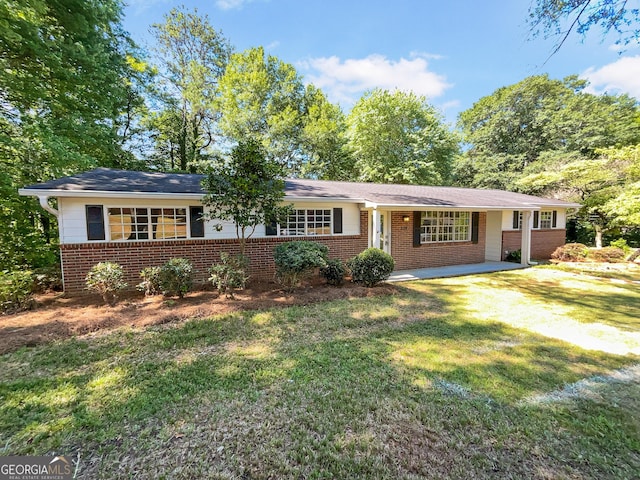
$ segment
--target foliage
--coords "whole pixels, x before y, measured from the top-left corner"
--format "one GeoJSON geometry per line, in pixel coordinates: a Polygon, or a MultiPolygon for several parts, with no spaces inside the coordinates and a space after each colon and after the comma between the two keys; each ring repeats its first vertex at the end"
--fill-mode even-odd
{"type": "Polygon", "coordinates": [[[127,283],[124,282],[124,272],[122,266],[117,263],[111,262],[100,262],[91,268],[86,277],[85,282],[87,290],[100,294],[107,305],[113,306],[117,299],[117,293],[127,287],[127,283]]]}
{"type": "Polygon", "coordinates": [[[553,54],[558,51],[572,32],[575,31],[584,37],[589,30],[594,27],[600,27],[605,35],[612,32],[618,37],[616,44],[626,45],[640,42],[640,12],[637,8],[629,9],[625,0],[562,0],[534,0],[529,9],[529,22],[535,35],[543,33],[545,37],[554,37],[558,38],[553,54]]]}
{"type": "Polygon", "coordinates": [[[320,268],[320,273],[326,280],[329,285],[340,286],[344,283],[344,279],[347,273],[347,269],[345,264],[339,259],[328,259],[326,266],[320,268]]]}
{"type": "Polygon", "coordinates": [[[136,288],[140,291],[144,292],[145,295],[157,295],[162,293],[161,282],[161,267],[155,266],[151,267],[144,267],[140,273],[140,277],[142,278],[142,282],[138,284],[136,288]]]}
{"type": "Polygon", "coordinates": [[[34,283],[36,292],[60,291],[63,289],[62,274],[61,268],[57,263],[46,267],[41,267],[33,270],[34,283]]]}
{"type": "Polygon", "coordinates": [[[0,312],[7,313],[14,313],[22,310],[29,309],[33,305],[34,281],[33,272],[21,270],[19,271],[0,271],[0,312]]]}
{"type": "Polygon", "coordinates": [[[127,147],[135,131],[131,127],[136,112],[144,102],[140,93],[140,85],[144,80],[140,51],[123,30],[121,23],[122,3],[118,0],[68,0],[61,2],[42,0],[13,0],[0,3],[0,89],[0,172],[0,268],[49,266],[56,262],[57,226],[33,198],[19,198],[17,188],[99,166],[126,168],[137,163],[127,147]]]}
{"type": "Polygon", "coordinates": [[[566,262],[577,262],[584,261],[587,257],[589,253],[589,249],[584,244],[576,243],[570,243],[559,247],[552,253],[551,258],[561,261],[566,262]]]}
{"type": "Polygon", "coordinates": [[[300,149],[302,135],[304,110],[305,90],[302,79],[293,66],[284,62],[272,55],[266,55],[262,46],[231,55],[227,69],[220,80],[219,110],[223,112],[220,122],[220,128],[224,136],[232,142],[240,142],[253,141],[260,145],[269,161],[275,161],[295,172],[299,166],[298,153],[300,149]]]}
{"type": "Polygon", "coordinates": [[[163,81],[160,92],[157,96],[164,108],[147,119],[148,125],[154,130],[154,157],[165,157],[165,168],[194,171],[200,163],[208,158],[208,153],[215,143],[216,123],[219,116],[215,103],[219,79],[223,75],[232,50],[228,40],[210,25],[208,17],[198,15],[197,9],[190,13],[183,8],[173,8],[164,18],[164,23],[152,25],[151,31],[157,42],[157,57],[160,62],[163,81]]]}
{"type": "Polygon", "coordinates": [[[160,267],[159,278],[159,282],[162,293],[166,296],[177,296],[182,299],[185,294],[191,290],[192,284],[192,278],[193,268],[192,264],[188,259],[182,258],[172,258],[160,267]]]}
{"type": "Polygon", "coordinates": [[[233,256],[228,255],[225,251],[220,254],[220,263],[212,265],[209,271],[211,275],[209,279],[220,293],[226,294],[227,298],[234,298],[234,289],[243,289],[248,279],[247,271],[248,263],[247,257],[241,255],[233,256]]]}
{"type": "Polygon", "coordinates": [[[276,269],[276,278],[287,290],[291,290],[300,284],[301,280],[307,276],[316,269],[325,267],[327,265],[328,253],[328,246],[319,243],[308,241],[293,241],[279,244],[274,249],[274,258],[276,269]]]}
{"type": "Polygon", "coordinates": [[[452,163],[458,152],[458,138],[443,124],[442,119],[424,97],[400,91],[390,92],[379,88],[365,94],[355,105],[347,118],[348,147],[355,160],[355,168],[358,180],[369,182],[437,185],[449,182],[452,163]]]}
{"type": "Polygon", "coordinates": [[[506,256],[505,260],[509,262],[517,263],[521,263],[521,251],[522,250],[518,249],[516,250],[510,251],[508,255],[506,256]]]}
{"type": "MultiPolygon", "coordinates": [[[[236,236],[240,242],[240,255],[245,253],[246,240],[252,236],[257,226],[262,225],[273,219],[284,219],[290,213],[291,207],[280,205],[285,195],[285,184],[282,178],[283,173],[282,166],[274,160],[266,158],[260,145],[254,140],[242,141],[235,147],[227,159],[220,159],[210,170],[203,182],[203,186],[207,192],[202,203],[207,206],[206,218],[213,221],[232,221],[236,228],[236,236]]],[[[222,224],[217,224],[217,228],[222,228],[222,224]]]]}
{"type": "Polygon", "coordinates": [[[618,248],[622,250],[627,254],[631,253],[631,248],[628,244],[625,238],[619,238],[619,239],[613,240],[609,242],[609,246],[618,248]]]}
{"type": "Polygon", "coordinates": [[[348,261],[347,264],[352,276],[352,281],[356,283],[361,283],[368,287],[372,287],[381,282],[389,278],[395,267],[395,263],[392,256],[381,250],[373,247],[362,252],[348,261]]]}
{"type": "Polygon", "coordinates": [[[596,159],[598,149],[615,145],[631,145],[640,141],[640,125],[637,121],[638,111],[635,100],[625,95],[593,95],[585,92],[588,83],[573,76],[560,80],[550,79],[546,74],[527,78],[516,84],[498,89],[492,94],[481,99],[470,108],[460,114],[459,125],[470,148],[456,163],[455,174],[457,183],[464,186],[515,190],[536,194],[544,191],[544,182],[524,185],[518,184],[519,179],[528,175],[544,172],[549,165],[596,159]]]}

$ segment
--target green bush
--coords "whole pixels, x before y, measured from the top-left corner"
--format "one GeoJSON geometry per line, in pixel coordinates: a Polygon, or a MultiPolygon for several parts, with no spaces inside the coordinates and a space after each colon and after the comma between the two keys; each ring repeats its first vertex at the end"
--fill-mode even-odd
{"type": "Polygon", "coordinates": [[[616,247],[604,247],[600,249],[590,249],[589,252],[588,258],[596,262],[615,263],[624,262],[626,257],[626,253],[623,249],[616,247]]]}
{"type": "Polygon", "coordinates": [[[580,243],[570,243],[559,247],[552,253],[551,257],[554,259],[565,262],[580,262],[585,261],[589,253],[589,249],[584,245],[580,243]]]}
{"type": "Polygon", "coordinates": [[[181,298],[192,288],[192,279],[193,267],[190,261],[184,258],[172,258],[160,267],[159,282],[162,293],[166,296],[177,296],[181,298]]]}
{"type": "Polygon", "coordinates": [[[353,282],[363,284],[368,287],[372,287],[381,282],[389,278],[395,267],[395,263],[393,259],[390,255],[379,249],[375,248],[369,248],[348,261],[347,265],[351,272],[353,282]]]}
{"type": "Polygon", "coordinates": [[[31,271],[4,271],[0,273],[0,310],[4,313],[13,313],[31,308],[33,304],[34,280],[33,275],[31,271]]]}
{"type": "Polygon", "coordinates": [[[63,290],[63,286],[61,269],[59,264],[55,264],[47,267],[36,268],[33,272],[36,292],[61,291],[63,290]]]}
{"type": "Polygon", "coordinates": [[[318,268],[322,268],[327,265],[328,251],[328,246],[319,243],[308,241],[293,241],[277,245],[274,250],[274,259],[276,266],[276,279],[289,291],[300,284],[301,280],[318,268]]]}
{"type": "Polygon", "coordinates": [[[623,250],[626,255],[630,254],[632,249],[624,238],[620,238],[618,239],[610,242],[609,245],[611,247],[616,247],[623,250]]]}
{"type": "Polygon", "coordinates": [[[344,283],[344,278],[347,273],[347,269],[344,263],[339,259],[331,259],[327,261],[327,266],[320,268],[320,273],[326,280],[329,285],[339,286],[344,283]]]}
{"type": "Polygon", "coordinates": [[[242,255],[231,256],[224,252],[220,253],[220,263],[212,265],[209,271],[211,275],[209,279],[217,290],[221,293],[225,293],[228,298],[234,298],[234,289],[241,289],[245,287],[248,277],[246,273],[248,265],[248,258],[242,255]]]}
{"type": "Polygon", "coordinates": [[[521,250],[520,249],[509,252],[505,259],[507,262],[520,263],[521,263],[521,250]]]}
{"type": "Polygon", "coordinates": [[[145,267],[140,273],[140,277],[142,278],[142,282],[138,284],[136,288],[141,291],[145,293],[145,295],[157,295],[163,292],[161,287],[160,280],[161,267],[155,266],[153,267],[145,267]]]}
{"type": "Polygon", "coordinates": [[[127,287],[127,284],[123,281],[124,273],[122,268],[119,264],[112,262],[101,262],[93,266],[87,275],[85,281],[87,290],[98,293],[101,295],[105,303],[111,306],[114,305],[117,299],[117,292],[127,287]]]}

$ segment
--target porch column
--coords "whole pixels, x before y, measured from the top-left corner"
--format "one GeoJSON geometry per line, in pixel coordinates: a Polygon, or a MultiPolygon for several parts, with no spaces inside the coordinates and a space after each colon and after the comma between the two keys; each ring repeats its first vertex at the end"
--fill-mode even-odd
{"type": "Polygon", "coordinates": [[[521,265],[530,265],[531,247],[531,233],[533,225],[533,219],[532,212],[525,209],[522,213],[522,228],[521,251],[521,265]]]}
{"type": "Polygon", "coordinates": [[[379,249],[381,237],[381,224],[380,211],[375,208],[372,211],[372,242],[371,246],[379,249]]]}

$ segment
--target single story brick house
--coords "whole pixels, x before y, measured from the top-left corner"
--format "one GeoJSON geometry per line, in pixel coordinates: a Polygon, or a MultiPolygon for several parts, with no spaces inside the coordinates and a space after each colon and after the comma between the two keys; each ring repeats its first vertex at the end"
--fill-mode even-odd
{"type": "MultiPolygon", "coordinates": [[[[247,244],[246,254],[250,257],[252,278],[270,279],[274,274],[273,247],[280,242],[304,239],[317,241],[329,246],[331,257],[347,259],[372,246],[383,249],[394,257],[398,270],[503,260],[509,251],[521,249],[524,265],[532,259],[547,259],[556,247],[564,244],[567,211],[580,205],[504,191],[445,187],[340,182],[303,179],[287,179],[284,199],[294,205],[295,210],[286,223],[259,226],[247,244]]],[[[197,281],[206,282],[209,267],[218,260],[221,252],[238,253],[238,245],[234,225],[227,222],[219,232],[211,222],[203,221],[201,175],[139,172],[100,168],[88,172],[22,188],[18,193],[38,197],[43,208],[56,216],[59,224],[61,257],[65,292],[72,294],[82,293],[84,278],[91,267],[101,261],[117,261],[125,268],[128,284],[138,284],[140,270],[147,266],[159,265],[176,256],[190,258],[197,270],[197,281]],[[48,205],[48,198],[57,198],[57,210],[48,205]]]]}

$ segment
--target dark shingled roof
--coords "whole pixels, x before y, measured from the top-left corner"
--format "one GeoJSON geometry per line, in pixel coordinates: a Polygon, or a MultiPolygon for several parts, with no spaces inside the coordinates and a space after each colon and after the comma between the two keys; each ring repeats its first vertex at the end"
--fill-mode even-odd
{"type": "MultiPolygon", "coordinates": [[[[286,197],[295,198],[342,198],[357,201],[368,201],[380,205],[445,206],[461,208],[470,207],[504,208],[564,206],[568,207],[576,205],[559,200],[543,198],[499,190],[491,190],[448,187],[362,183],[300,179],[286,179],[286,197]]],[[[194,174],[158,173],[130,171],[104,168],[98,168],[91,171],[39,184],[28,186],[24,190],[36,191],[40,190],[74,192],[122,192],[172,194],[204,194],[201,184],[203,176],[194,174]]]]}

